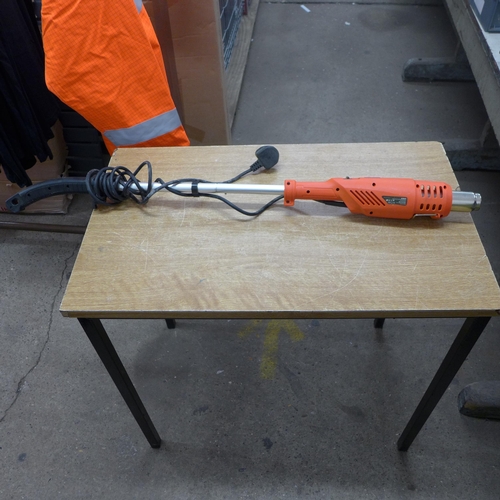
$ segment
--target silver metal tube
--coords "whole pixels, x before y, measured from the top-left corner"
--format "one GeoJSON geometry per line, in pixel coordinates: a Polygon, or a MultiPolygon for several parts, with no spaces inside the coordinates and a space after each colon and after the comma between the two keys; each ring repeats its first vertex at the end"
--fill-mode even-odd
{"type": "Polygon", "coordinates": [[[453,197],[451,210],[453,211],[466,212],[475,211],[480,209],[481,203],[481,195],[478,193],[471,192],[453,191],[453,197]]]}
{"type": "MultiPolygon", "coordinates": [[[[255,194],[271,194],[280,195],[284,193],[284,185],[270,185],[248,184],[209,183],[200,183],[198,185],[198,193],[232,193],[255,194]]],[[[171,187],[183,193],[192,193],[192,182],[183,182],[171,187]]],[[[147,187],[147,183],[139,183],[145,190],[147,187]]],[[[152,188],[156,188],[161,185],[155,182],[152,188]]]]}

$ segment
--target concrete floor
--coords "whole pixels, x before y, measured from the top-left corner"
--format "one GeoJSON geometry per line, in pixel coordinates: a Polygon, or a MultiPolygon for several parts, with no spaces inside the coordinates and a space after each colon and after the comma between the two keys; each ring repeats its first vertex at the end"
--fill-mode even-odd
{"type": "MultiPolygon", "coordinates": [[[[500,422],[471,419],[459,415],[456,402],[459,391],[470,382],[500,378],[498,363],[500,321],[494,318],[407,454],[396,451],[396,441],[457,332],[461,320],[387,320],[383,333],[374,331],[372,321],[310,320],[283,322],[275,370],[269,380],[260,376],[267,322],[237,321],[179,321],[177,329],[168,331],[163,321],[105,321],[105,325],[164,441],[161,450],[151,450],[75,319],[65,319],[57,311],[80,244],[81,236],[1,230],[0,237],[2,312],[0,319],[0,499],[153,498],[202,499],[339,498],[354,499],[499,498],[500,481],[500,422]]],[[[436,140],[456,144],[476,142],[487,118],[475,84],[405,84],[399,76],[407,58],[453,55],[456,40],[443,8],[401,0],[395,4],[308,3],[309,13],[293,2],[261,3],[233,132],[236,144],[436,140]]],[[[461,189],[481,191],[485,202],[474,218],[497,277],[500,272],[498,220],[500,213],[500,171],[458,171],[461,189]]],[[[25,220],[85,224],[92,208],[88,197],[76,197],[67,216],[21,217],[25,220]]],[[[18,220],[14,215],[1,214],[1,220],[18,220]]]]}

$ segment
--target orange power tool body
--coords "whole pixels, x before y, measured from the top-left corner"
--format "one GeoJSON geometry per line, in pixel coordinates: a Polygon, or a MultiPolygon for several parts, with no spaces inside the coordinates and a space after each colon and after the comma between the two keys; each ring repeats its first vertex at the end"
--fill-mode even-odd
{"type": "Polygon", "coordinates": [[[284,180],[284,205],[293,206],[296,199],[302,199],[316,200],[334,204],[343,203],[353,213],[376,217],[400,219],[410,219],[418,215],[428,216],[437,219],[447,216],[452,209],[455,193],[449,185],[443,182],[425,181],[403,178],[387,178],[367,177],[363,178],[333,178],[323,182],[298,182],[294,180],[284,180]]]}

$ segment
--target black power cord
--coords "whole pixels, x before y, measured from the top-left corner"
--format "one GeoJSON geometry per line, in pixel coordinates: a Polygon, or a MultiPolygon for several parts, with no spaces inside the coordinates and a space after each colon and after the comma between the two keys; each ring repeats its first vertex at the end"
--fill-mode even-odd
{"type": "MultiPolygon", "coordinates": [[[[258,216],[278,201],[283,199],[283,195],[276,197],[256,211],[248,211],[238,206],[226,198],[215,194],[197,192],[197,186],[201,183],[214,183],[206,180],[193,178],[178,179],[165,182],[160,177],[154,181],[158,186],[153,188],[153,181],[152,167],[150,161],[143,161],[134,172],[122,166],[105,168],[100,170],[96,169],[89,171],[86,177],[86,184],[88,192],[97,204],[113,205],[129,199],[138,204],[146,204],[152,196],[161,190],[166,190],[178,196],[191,197],[207,197],[216,199],[223,202],[240,213],[247,216],[258,216]],[[136,176],[146,166],[148,175],[147,187],[143,187],[136,176]],[[187,193],[174,189],[177,184],[191,182],[193,186],[193,192],[187,193]]],[[[263,146],[256,151],[257,160],[246,170],[231,179],[220,182],[220,184],[229,184],[235,182],[248,174],[261,168],[270,169],[278,162],[279,156],[278,150],[272,146],[263,146]]]]}

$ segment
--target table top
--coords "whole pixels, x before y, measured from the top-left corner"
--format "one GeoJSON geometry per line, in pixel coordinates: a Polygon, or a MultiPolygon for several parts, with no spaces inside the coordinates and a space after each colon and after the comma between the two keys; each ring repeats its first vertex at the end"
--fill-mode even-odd
{"type": "MultiPolygon", "coordinates": [[[[470,214],[454,212],[440,221],[421,217],[407,221],[380,219],[351,214],[348,210],[311,201],[297,201],[294,207],[286,207],[280,202],[255,219],[236,212],[216,199],[179,197],[167,192],[159,192],[143,207],[128,201],[112,207],[100,207],[93,212],[61,305],[61,314],[72,317],[115,318],[342,318],[495,316],[500,312],[500,290],[470,214]]],[[[445,181],[455,188],[458,184],[440,142],[406,143],[276,145],[280,153],[279,163],[271,170],[249,176],[238,182],[282,185],[284,180],[323,181],[333,177],[410,177],[422,180],[445,181]]],[[[221,181],[238,174],[253,163],[257,146],[206,146],[202,147],[118,149],[110,160],[111,166],[123,165],[133,170],[144,160],[151,161],[155,176],[167,180],[190,177],[221,181]]],[[[270,196],[237,194],[231,197],[252,211],[266,203],[270,196]]]]}

